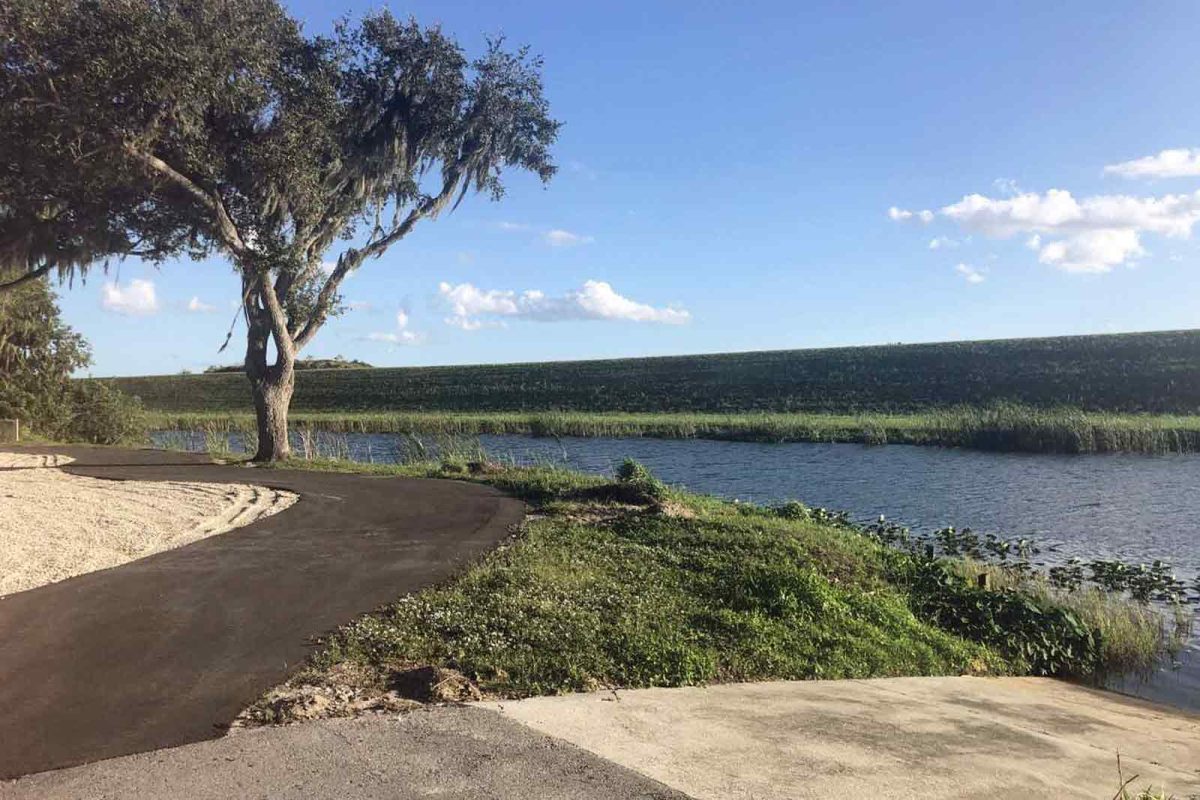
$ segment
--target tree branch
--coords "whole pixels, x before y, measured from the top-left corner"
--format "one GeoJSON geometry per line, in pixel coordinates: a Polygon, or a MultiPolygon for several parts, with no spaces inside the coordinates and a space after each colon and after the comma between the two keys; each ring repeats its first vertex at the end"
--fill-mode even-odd
{"type": "Polygon", "coordinates": [[[265,305],[274,339],[280,360],[286,357],[293,359],[298,348],[289,331],[287,325],[286,313],[268,273],[264,271],[259,273],[258,278],[259,289],[265,305]]]}
{"type": "Polygon", "coordinates": [[[421,218],[436,216],[454,196],[462,173],[461,164],[456,164],[446,175],[441,192],[437,196],[429,198],[410,211],[404,220],[378,239],[374,239],[361,249],[350,248],[339,257],[337,265],[317,297],[312,314],[295,339],[296,349],[300,350],[309,343],[326,320],[329,307],[341,282],[349,272],[369,257],[378,257],[393,244],[405,237],[421,218]]]}
{"type": "Polygon", "coordinates": [[[218,232],[228,248],[236,255],[241,255],[248,250],[231,218],[219,198],[213,193],[208,192],[164,161],[153,154],[144,152],[129,143],[125,143],[124,148],[127,153],[141,162],[151,169],[185,190],[214,214],[218,232]]]}
{"type": "Polygon", "coordinates": [[[51,263],[47,263],[17,278],[6,282],[0,283],[0,292],[4,292],[17,287],[25,283],[42,277],[49,273],[55,266],[51,263]]]}

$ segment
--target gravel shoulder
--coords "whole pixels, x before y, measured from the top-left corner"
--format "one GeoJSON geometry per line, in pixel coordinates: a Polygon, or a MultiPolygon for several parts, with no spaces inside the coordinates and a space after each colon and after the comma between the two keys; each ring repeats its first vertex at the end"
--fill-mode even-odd
{"type": "Polygon", "coordinates": [[[0,597],[120,565],[244,526],[289,508],[299,497],[294,493],[251,484],[168,481],[113,481],[71,474],[60,469],[75,459],[57,454],[0,452],[0,597]]]}

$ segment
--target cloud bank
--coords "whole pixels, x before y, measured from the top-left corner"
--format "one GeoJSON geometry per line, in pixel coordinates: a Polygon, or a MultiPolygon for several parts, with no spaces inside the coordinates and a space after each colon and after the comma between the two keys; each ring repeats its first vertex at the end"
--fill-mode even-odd
{"type": "MultiPolygon", "coordinates": [[[[1044,193],[1029,192],[1009,197],[995,198],[979,194],[966,195],[959,202],[942,207],[935,216],[955,223],[963,230],[995,239],[1006,239],[1019,235],[1028,236],[1027,245],[1037,253],[1040,262],[1071,272],[1107,272],[1147,254],[1140,239],[1147,233],[1178,239],[1188,239],[1200,218],[1200,192],[1152,197],[1121,195],[1099,195],[1077,199],[1068,190],[1052,189],[1044,193]]],[[[912,219],[918,213],[893,208],[888,215],[898,221],[912,219]]]]}

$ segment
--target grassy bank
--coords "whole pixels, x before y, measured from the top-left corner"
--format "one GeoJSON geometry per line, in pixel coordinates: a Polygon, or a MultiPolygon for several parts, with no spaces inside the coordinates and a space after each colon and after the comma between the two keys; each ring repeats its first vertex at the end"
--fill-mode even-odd
{"type": "MultiPolygon", "coordinates": [[[[794,504],[772,509],[715,500],[670,490],[633,464],[610,480],[547,468],[470,470],[459,462],[391,467],[309,462],[291,466],[468,479],[492,485],[529,502],[532,513],[513,539],[445,585],[425,590],[345,626],[326,639],[309,667],[292,681],[292,687],[338,687],[339,696],[386,697],[419,668],[433,670],[440,686],[456,674],[489,696],[515,697],[608,687],[675,686],[719,681],[964,674],[1049,674],[1091,679],[1112,671],[1146,670],[1174,641],[1161,617],[1148,610],[1130,613],[1130,600],[1111,597],[1104,603],[1088,603],[1091,617],[1082,616],[1066,594],[1036,593],[1019,586],[980,586],[958,561],[898,547],[834,515],[794,504]],[[1120,616],[1122,624],[1106,625],[1109,616],[1120,616]]],[[[287,718],[292,701],[275,692],[251,712],[263,721],[287,718]]]]}
{"type": "MultiPolygon", "coordinates": [[[[927,445],[1015,451],[1081,453],[1118,452],[1160,453],[1200,451],[1200,416],[1173,416],[1087,412],[1067,408],[1045,409],[1011,405],[998,405],[986,408],[953,408],[906,414],[749,413],[745,414],[683,413],[488,412],[478,413],[419,412],[292,413],[292,427],[337,432],[451,435],[520,434],[539,436],[634,437],[729,440],[763,442],[843,442],[927,445]]],[[[250,430],[254,425],[252,415],[226,412],[156,412],[150,415],[152,428],[220,432],[250,430]]]]}
{"type": "MultiPolygon", "coordinates": [[[[302,371],[297,374],[293,408],[296,412],[492,412],[535,411],[697,413],[913,413],[933,409],[1007,402],[1042,408],[1065,406],[1124,413],[1200,414],[1200,330],[1152,333],[840,348],[564,362],[438,367],[302,371]]],[[[118,378],[115,383],[125,392],[140,396],[148,409],[163,411],[248,411],[252,408],[248,382],[239,373],[118,378]]]]}

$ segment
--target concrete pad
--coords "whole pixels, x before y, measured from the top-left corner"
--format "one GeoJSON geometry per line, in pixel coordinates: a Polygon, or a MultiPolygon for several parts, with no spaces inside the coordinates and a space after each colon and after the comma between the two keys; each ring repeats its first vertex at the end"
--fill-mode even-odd
{"type": "Polygon", "coordinates": [[[402,716],[320,721],[278,728],[236,730],[223,739],[103,761],[0,783],[0,800],[59,800],[125,798],[220,800],[337,798],[341,800],[408,800],[418,798],[497,798],[601,800],[687,800],[683,796],[643,776],[482,709],[443,707],[418,711],[402,716]]]}
{"type": "Polygon", "coordinates": [[[1140,775],[1137,786],[1162,785],[1181,798],[1200,791],[1200,716],[1049,679],[999,679],[953,677],[734,684],[699,688],[655,689],[574,695],[485,704],[540,731],[566,740],[698,798],[740,799],[859,797],[879,798],[950,797],[958,798],[1111,797],[1118,788],[1116,755],[1119,750],[1125,776],[1140,775]]]}

